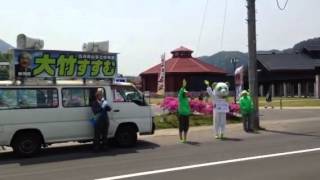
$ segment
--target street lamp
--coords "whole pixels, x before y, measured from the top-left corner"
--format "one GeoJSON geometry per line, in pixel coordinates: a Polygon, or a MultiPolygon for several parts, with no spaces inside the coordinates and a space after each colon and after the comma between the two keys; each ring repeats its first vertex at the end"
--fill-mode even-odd
{"type": "Polygon", "coordinates": [[[234,82],[234,90],[235,88],[234,95],[234,103],[236,103],[236,90],[235,83],[236,85],[235,78],[235,74],[236,66],[239,61],[239,59],[238,59],[234,57],[235,58],[231,58],[230,61],[233,66],[233,70],[234,82]]]}

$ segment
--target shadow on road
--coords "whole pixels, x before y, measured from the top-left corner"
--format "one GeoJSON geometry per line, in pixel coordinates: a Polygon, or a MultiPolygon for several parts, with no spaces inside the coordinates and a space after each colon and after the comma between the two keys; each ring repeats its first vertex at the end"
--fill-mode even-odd
{"type": "Polygon", "coordinates": [[[225,137],[221,140],[224,141],[242,141],[242,139],[237,138],[233,138],[225,137]]]}
{"type": "Polygon", "coordinates": [[[303,133],[290,132],[284,131],[280,131],[274,130],[266,129],[262,131],[268,132],[282,134],[291,135],[300,136],[315,137],[319,137],[320,139],[320,135],[310,134],[311,133],[319,133],[317,132],[309,132],[309,134],[303,133]]]}
{"type": "Polygon", "coordinates": [[[200,146],[200,143],[198,142],[191,141],[187,141],[186,144],[189,145],[196,146],[200,146]]]}
{"type": "Polygon", "coordinates": [[[14,164],[18,163],[22,166],[27,165],[31,165],[45,163],[65,161],[73,160],[77,159],[94,158],[106,156],[115,156],[123,154],[139,153],[139,150],[154,149],[160,147],[160,145],[145,141],[138,141],[136,146],[131,148],[118,148],[111,144],[106,150],[98,152],[93,152],[92,148],[92,144],[82,144],[69,146],[57,147],[52,147],[43,149],[40,154],[34,157],[30,158],[20,158],[15,156],[13,152],[8,152],[0,153],[0,165],[7,164],[14,164]]]}

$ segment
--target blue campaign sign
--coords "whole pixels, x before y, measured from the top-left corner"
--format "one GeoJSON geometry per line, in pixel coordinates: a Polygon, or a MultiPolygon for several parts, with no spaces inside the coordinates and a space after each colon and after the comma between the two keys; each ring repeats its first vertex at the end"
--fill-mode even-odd
{"type": "Polygon", "coordinates": [[[113,78],[117,73],[117,53],[92,53],[88,52],[68,51],[44,50],[35,50],[13,49],[13,56],[15,64],[15,77],[67,77],[92,78],[113,78]]]}

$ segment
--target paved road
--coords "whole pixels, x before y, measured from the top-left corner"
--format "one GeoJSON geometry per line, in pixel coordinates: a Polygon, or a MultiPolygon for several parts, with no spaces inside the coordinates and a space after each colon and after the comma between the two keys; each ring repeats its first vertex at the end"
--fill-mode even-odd
{"type": "MultiPolygon", "coordinates": [[[[278,153],[315,148],[320,148],[320,119],[319,110],[291,110],[284,111],[274,110],[262,111],[262,125],[268,129],[257,134],[247,134],[242,132],[241,125],[229,125],[227,135],[230,138],[225,141],[218,141],[213,139],[210,127],[192,128],[189,144],[177,144],[175,130],[159,131],[158,135],[141,137],[137,147],[128,149],[120,149],[113,147],[106,151],[97,154],[91,152],[90,145],[77,145],[65,147],[48,148],[37,157],[29,159],[19,159],[14,157],[11,152],[0,153],[0,180],[30,179],[37,180],[44,179],[48,180],[55,179],[96,179],[149,171],[215,162],[278,153]]],[[[256,179],[319,179],[320,173],[320,150],[306,153],[253,160],[197,168],[136,177],[131,179],[210,179],[235,179],[239,180],[256,179]]]]}
{"type": "Polygon", "coordinates": [[[174,179],[192,180],[197,179],[234,180],[243,180],[268,180],[272,179],[291,180],[301,180],[306,179],[310,180],[314,179],[315,180],[319,179],[320,174],[319,171],[320,151],[315,153],[311,153],[275,158],[265,159],[261,160],[249,161],[219,166],[198,168],[181,171],[176,171],[167,173],[163,173],[154,175],[140,176],[135,178],[131,178],[132,180],[139,179],[153,180],[174,179]]]}

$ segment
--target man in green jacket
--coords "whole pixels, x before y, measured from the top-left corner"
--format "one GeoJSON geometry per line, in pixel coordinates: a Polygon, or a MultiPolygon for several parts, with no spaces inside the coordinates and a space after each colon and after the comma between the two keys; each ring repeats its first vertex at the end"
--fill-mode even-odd
{"type": "Polygon", "coordinates": [[[186,84],[187,86],[187,81],[184,79],[182,83],[182,86],[179,91],[178,96],[179,104],[178,109],[179,127],[179,134],[180,140],[182,143],[186,143],[187,139],[187,134],[189,127],[189,116],[191,113],[188,96],[187,95],[186,84]]]}
{"type": "Polygon", "coordinates": [[[242,116],[243,122],[243,126],[245,131],[248,132],[252,132],[253,130],[251,126],[250,119],[251,114],[253,111],[253,102],[248,92],[248,91],[245,90],[241,92],[241,97],[239,101],[240,107],[240,111],[242,116]]]}

